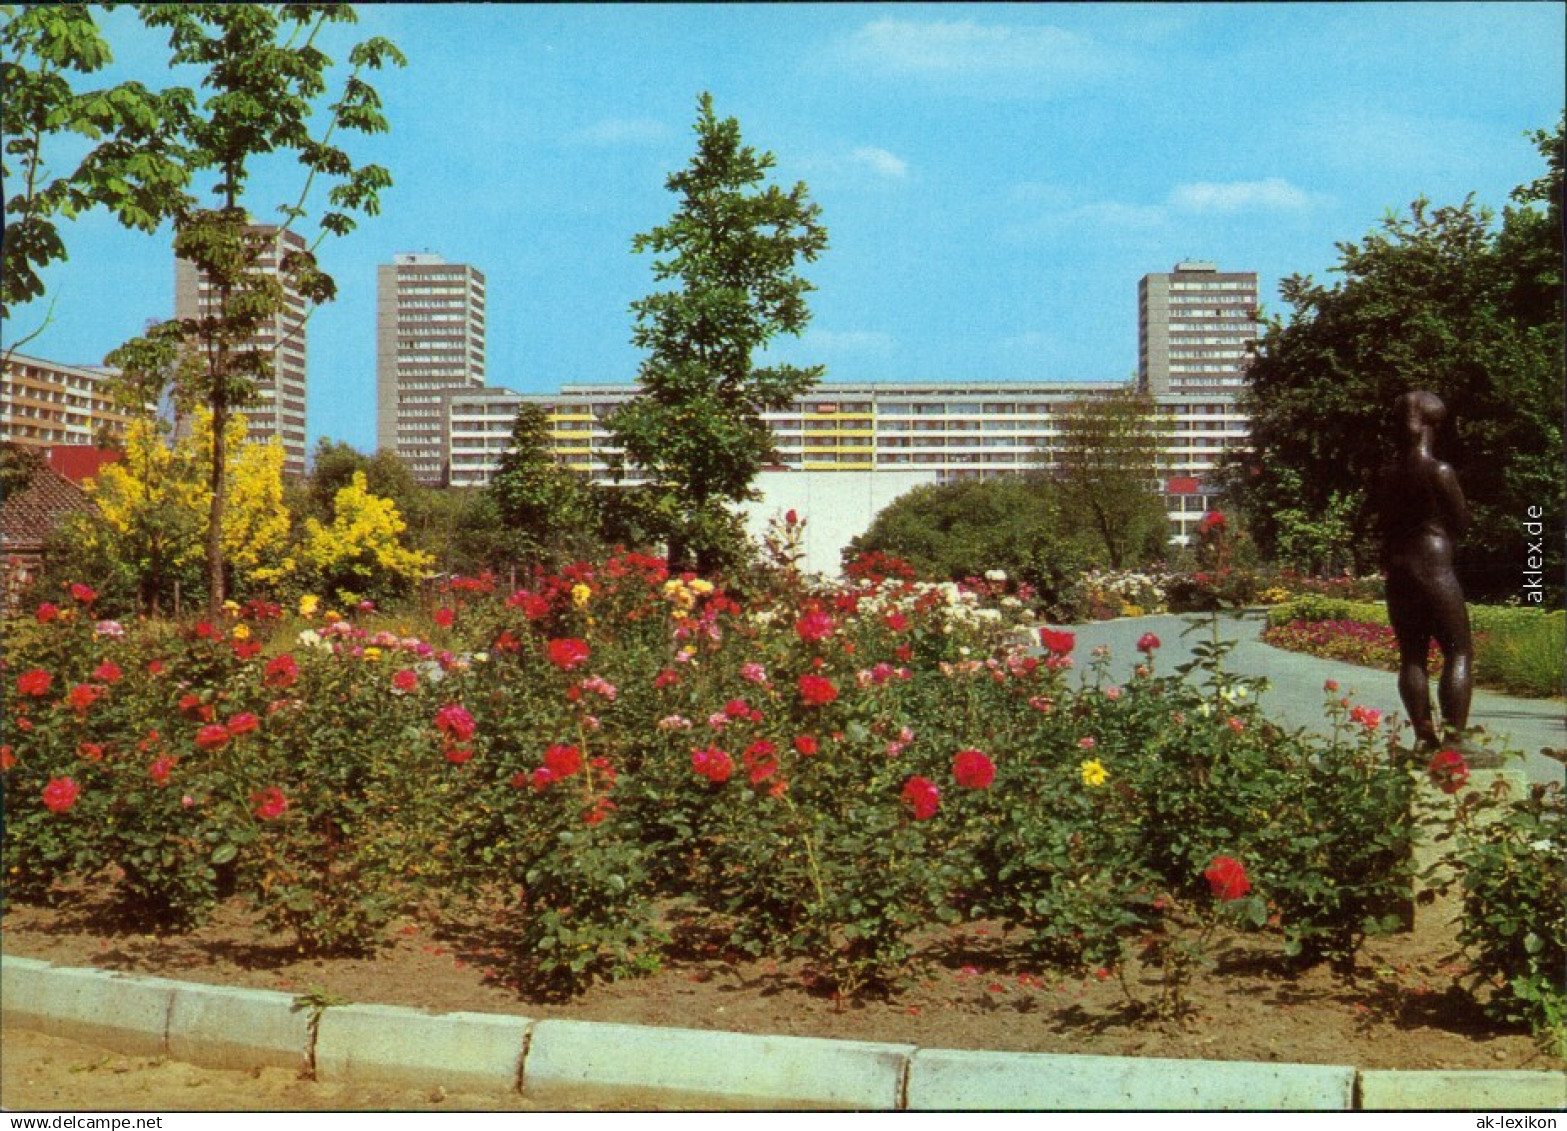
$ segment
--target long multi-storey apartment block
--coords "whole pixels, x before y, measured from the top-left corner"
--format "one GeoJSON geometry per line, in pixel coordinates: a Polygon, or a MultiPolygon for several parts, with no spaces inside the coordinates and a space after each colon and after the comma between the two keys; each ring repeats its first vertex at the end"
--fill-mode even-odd
{"type": "MultiPolygon", "coordinates": [[[[1120,383],[931,382],[927,383],[824,383],[783,411],[763,415],[776,437],[776,470],[861,472],[929,471],[940,481],[1048,470],[1065,408],[1077,402],[1126,388],[1120,383]]],[[[565,385],[558,394],[521,394],[499,387],[447,394],[446,413],[451,486],[474,487],[487,484],[507,446],[518,407],[526,403],[540,405],[548,415],[554,452],[561,465],[594,481],[611,482],[620,453],[605,423],[611,412],[638,393],[634,385],[565,385]]],[[[1211,505],[1212,474],[1224,452],[1246,445],[1248,424],[1231,395],[1161,396],[1153,398],[1163,440],[1160,473],[1175,536],[1184,537],[1211,505]]],[[[635,468],[629,468],[624,481],[635,482],[635,468]]]]}
{"type": "Polygon", "coordinates": [[[93,445],[100,440],[122,441],[131,416],[106,393],[105,384],[116,372],[109,368],[68,365],[14,352],[7,354],[0,379],[0,442],[36,447],[93,445]]]}

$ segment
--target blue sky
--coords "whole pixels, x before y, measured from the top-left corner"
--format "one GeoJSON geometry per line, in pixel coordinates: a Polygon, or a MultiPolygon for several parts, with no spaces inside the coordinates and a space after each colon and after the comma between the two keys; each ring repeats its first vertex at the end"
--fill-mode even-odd
{"type": "MultiPolygon", "coordinates": [[[[807,182],[832,246],[805,274],[816,286],[808,332],[776,350],[790,361],[825,364],[834,380],[1117,380],[1136,369],[1136,281],[1188,257],[1260,273],[1266,307],[1278,312],[1277,281],[1293,272],[1326,276],[1341,241],[1358,239],[1419,195],[1445,205],[1471,194],[1495,210],[1544,167],[1526,133],[1554,125],[1567,99],[1567,6],[1561,3],[1393,4],[1076,4],[361,6],[358,26],[335,29],[323,46],[340,60],[360,37],[386,35],[409,55],[409,67],[375,76],[393,130],[378,138],[342,137],[355,159],[386,164],[396,178],[379,215],[321,251],[340,298],[314,315],[309,330],[309,432],[373,449],[375,267],[400,251],[431,251],[479,267],[489,280],[489,384],[548,392],[567,382],[634,380],[641,354],[630,346],[630,303],[655,289],[648,257],[631,254],[631,237],[667,220],[677,204],[664,179],[691,159],[697,95],[712,92],[718,114],[738,118],[747,144],[776,154],[779,183],[807,182]]],[[[173,307],[173,265],[168,231],[148,237],[91,214],[64,227],[70,260],[47,273],[55,317],[25,352],[89,365],[173,307]]],[[[106,18],[117,63],[104,77],[167,84],[163,47],[119,11],[106,18]]],[[[299,190],[294,168],[263,169],[249,203],[258,217],[299,190]]],[[[18,310],[7,339],[36,327],[44,305],[18,310]]]]}

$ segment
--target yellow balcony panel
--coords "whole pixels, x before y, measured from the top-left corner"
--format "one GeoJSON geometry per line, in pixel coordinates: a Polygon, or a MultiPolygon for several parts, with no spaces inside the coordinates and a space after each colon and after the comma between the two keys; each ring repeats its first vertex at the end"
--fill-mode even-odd
{"type": "Polygon", "coordinates": [[[803,464],[803,470],[810,471],[833,471],[874,470],[874,463],[870,461],[818,461],[806,460],[803,464]]]}
{"type": "Polygon", "coordinates": [[[575,413],[563,413],[547,413],[547,420],[552,423],[561,422],[590,422],[594,420],[593,414],[589,412],[575,413]]]}
{"type": "Polygon", "coordinates": [[[551,437],[562,437],[566,438],[591,436],[593,433],[593,429],[569,429],[560,428],[556,429],[552,429],[550,433],[551,437]]]}
{"type": "Polygon", "coordinates": [[[560,446],[558,445],[553,447],[553,451],[556,455],[569,456],[586,456],[591,454],[591,448],[584,446],[560,446]]]}

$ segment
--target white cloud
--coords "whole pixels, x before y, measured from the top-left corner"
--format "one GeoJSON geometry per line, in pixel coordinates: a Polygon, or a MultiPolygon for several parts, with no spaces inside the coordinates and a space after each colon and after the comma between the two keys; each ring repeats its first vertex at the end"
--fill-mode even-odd
{"type": "Polygon", "coordinates": [[[578,132],[574,137],[580,142],[596,145],[648,144],[662,141],[672,135],[666,124],[653,119],[639,118],[615,118],[601,120],[578,132]]]}
{"type": "Polygon", "coordinates": [[[1310,194],[1281,178],[1274,177],[1261,180],[1220,183],[1199,182],[1175,186],[1169,195],[1169,203],[1172,208],[1185,212],[1226,214],[1254,210],[1285,211],[1300,211],[1311,207],[1313,200],[1310,194]]]}
{"type": "Polygon", "coordinates": [[[804,348],[885,355],[893,354],[896,343],[891,334],[877,331],[842,331],[808,330],[802,341],[804,348]]]}
{"type": "Polygon", "coordinates": [[[851,58],[897,74],[940,77],[1011,74],[1079,78],[1100,74],[1107,68],[1108,56],[1092,39],[1053,26],[983,25],[970,20],[921,22],[886,17],[863,26],[847,43],[851,58]]]}
{"type": "Polygon", "coordinates": [[[906,161],[885,149],[872,146],[861,146],[854,149],[852,156],[854,162],[890,179],[905,179],[908,173],[908,166],[906,161]]]}

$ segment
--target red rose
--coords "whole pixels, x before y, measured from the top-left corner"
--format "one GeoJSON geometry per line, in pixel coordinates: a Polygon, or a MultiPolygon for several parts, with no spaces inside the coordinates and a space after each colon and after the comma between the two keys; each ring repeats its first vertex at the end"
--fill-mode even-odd
{"type": "Polygon", "coordinates": [[[393,688],[398,691],[407,693],[416,690],[418,683],[417,673],[410,669],[404,669],[397,672],[392,676],[391,681],[393,688]]]}
{"type": "Polygon", "coordinates": [[[52,677],[47,671],[40,669],[33,669],[19,676],[17,680],[17,694],[41,697],[47,694],[52,684],[52,677]]]}
{"type": "Polygon", "coordinates": [[[149,776],[154,783],[161,787],[166,785],[171,774],[178,761],[171,755],[161,755],[150,764],[148,772],[149,776]]]}
{"type": "Polygon", "coordinates": [[[111,661],[106,661],[93,671],[93,677],[103,682],[112,684],[123,678],[123,671],[118,665],[111,661]]]}
{"type": "Polygon", "coordinates": [[[915,820],[923,820],[932,817],[938,811],[940,803],[940,790],[935,784],[923,776],[915,775],[907,780],[901,794],[902,800],[911,807],[915,820]]]}
{"type": "Polygon", "coordinates": [[[458,765],[464,764],[472,758],[474,753],[471,747],[452,745],[448,745],[445,749],[446,760],[450,763],[458,765]]]}
{"type": "Polygon", "coordinates": [[[227,724],[227,732],[232,738],[255,731],[259,728],[259,719],[255,714],[248,712],[241,712],[231,717],[227,724]]]}
{"type": "Polygon", "coordinates": [[[1458,792],[1466,783],[1470,775],[1469,769],[1460,751],[1450,749],[1441,751],[1434,756],[1428,766],[1428,771],[1431,781],[1445,793],[1452,794],[1458,792]]]}
{"type": "Polygon", "coordinates": [[[291,655],[284,653],[269,661],[264,670],[264,684],[269,687],[280,689],[287,688],[297,682],[299,671],[297,663],[291,655]]]}
{"type": "Polygon", "coordinates": [[[954,755],[953,768],[954,777],[958,784],[966,788],[977,789],[987,788],[995,778],[995,766],[989,758],[977,749],[966,749],[954,755]]]}
{"type": "Polygon", "coordinates": [[[707,748],[693,750],[691,755],[693,771],[716,784],[727,781],[733,772],[733,762],[731,756],[725,751],[710,744],[707,748]]]}
{"type": "Polygon", "coordinates": [[[211,722],[215,715],[213,705],[203,702],[200,697],[194,694],[186,694],[178,701],[178,709],[188,717],[200,722],[211,722]]]}
{"type": "Polygon", "coordinates": [[[50,603],[45,602],[40,604],[37,609],[35,615],[38,623],[43,624],[50,623],[58,617],[59,613],[58,607],[50,603]]]}
{"type": "Polygon", "coordinates": [[[69,811],[74,805],[80,793],[80,788],[71,778],[56,778],[50,780],[42,792],[43,803],[51,812],[59,814],[69,811]]]}
{"type": "Polygon", "coordinates": [[[795,627],[797,634],[802,641],[809,643],[818,642],[831,636],[836,628],[832,617],[819,609],[807,613],[797,621],[795,627]]]}
{"type": "Polygon", "coordinates": [[[799,735],[793,741],[794,748],[800,755],[809,757],[817,754],[819,750],[818,740],[813,735],[799,735]]]}
{"type": "MultiPolygon", "coordinates": [[[[542,792],[552,783],[556,780],[554,774],[547,767],[539,767],[532,772],[528,779],[534,792],[542,792]]],[[[514,785],[518,784],[517,777],[521,777],[520,773],[513,780],[514,785]]]]}
{"type": "Polygon", "coordinates": [[[1252,889],[1242,863],[1228,856],[1216,856],[1203,874],[1209,883],[1212,894],[1221,901],[1231,901],[1242,898],[1252,889]]]}
{"type": "Polygon", "coordinates": [[[903,632],[908,626],[909,622],[907,616],[900,612],[895,612],[885,616],[885,622],[888,628],[894,632],[903,632]]]}
{"type": "Polygon", "coordinates": [[[1375,731],[1380,725],[1382,714],[1380,710],[1358,705],[1350,710],[1350,719],[1361,725],[1368,731],[1375,731]]]}
{"type": "Polygon", "coordinates": [[[101,743],[83,742],[78,745],[78,756],[87,761],[94,762],[100,762],[104,759],[105,748],[101,743]]]}
{"type": "Polygon", "coordinates": [[[743,762],[751,784],[758,784],[777,773],[779,765],[774,744],[765,740],[757,740],[743,752],[743,762]]]}
{"type": "Polygon", "coordinates": [[[565,744],[555,744],[548,747],[544,756],[544,764],[555,778],[569,777],[579,772],[582,767],[582,754],[576,746],[565,744]]]}
{"type": "Polygon", "coordinates": [[[104,689],[96,685],[86,684],[79,684],[72,687],[68,695],[68,701],[71,707],[79,713],[83,713],[95,702],[105,694],[104,689]]]}
{"type": "Polygon", "coordinates": [[[438,730],[455,742],[465,742],[472,738],[476,730],[476,725],[470,713],[460,705],[450,704],[437,712],[434,722],[438,730]]]}
{"type": "Polygon", "coordinates": [[[589,658],[590,650],[584,640],[572,638],[550,640],[547,646],[547,654],[549,662],[563,671],[571,671],[589,658]]]}
{"type": "Polygon", "coordinates": [[[443,607],[436,610],[433,616],[434,623],[439,627],[448,628],[453,624],[455,617],[454,610],[448,607],[443,607]]]}
{"type": "Polygon", "coordinates": [[[224,726],[217,724],[211,724],[201,727],[195,738],[195,743],[198,748],[205,750],[213,750],[220,749],[228,743],[231,737],[228,729],[224,726]]]}
{"type": "Polygon", "coordinates": [[[263,820],[270,820],[281,816],[289,808],[287,799],[280,787],[272,786],[251,795],[254,815],[263,820]]]}
{"type": "Polygon", "coordinates": [[[1151,631],[1142,635],[1137,644],[1137,649],[1142,652],[1150,654],[1161,646],[1161,642],[1158,636],[1151,631]]]}
{"type": "Polygon", "coordinates": [[[838,698],[838,691],[831,681],[821,676],[808,674],[800,677],[798,684],[799,695],[807,705],[818,706],[829,704],[838,698]]]}
{"type": "Polygon", "coordinates": [[[75,583],[70,586],[70,591],[73,598],[83,604],[90,604],[97,598],[97,592],[85,584],[75,583]]]}
{"type": "Polygon", "coordinates": [[[17,763],[13,748],[8,744],[4,745],[0,745],[0,772],[7,771],[14,767],[17,763]]]}
{"type": "Polygon", "coordinates": [[[165,669],[164,661],[155,659],[151,661],[147,664],[147,671],[149,675],[154,676],[161,675],[165,669]]]}
{"type": "Polygon", "coordinates": [[[231,648],[235,657],[242,661],[253,658],[261,653],[262,647],[259,641],[235,640],[231,643],[231,648]]]}
{"type": "Polygon", "coordinates": [[[1197,530],[1200,535],[1205,535],[1214,531],[1224,529],[1227,524],[1227,520],[1223,513],[1216,511],[1211,511],[1206,513],[1198,525],[1197,530]]]}
{"type": "Polygon", "coordinates": [[[723,710],[724,715],[733,719],[744,718],[750,715],[751,707],[742,699],[735,699],[726,703],[723,710]]]}
{"type": "Polygon", "coordinates": [[[1042,627],[1039,631],[1039,638],[1042,646],[1051,653],[1061,655],[1069,654],[1075,648],[1075,634],[1068,632],[1058,631],[1042,627]]]}

